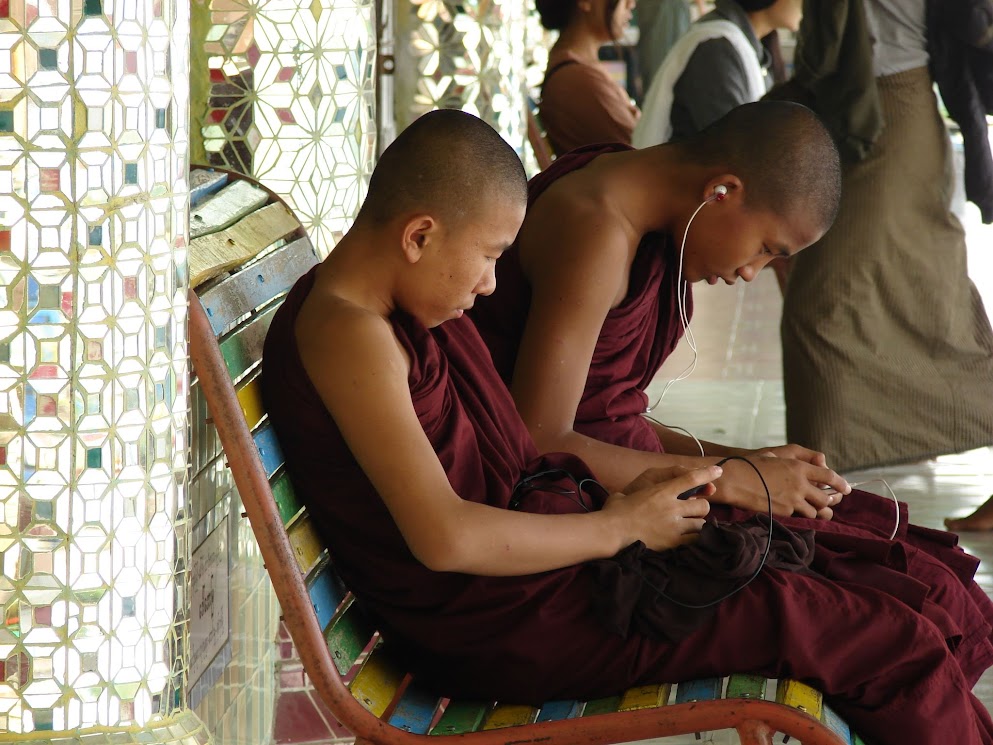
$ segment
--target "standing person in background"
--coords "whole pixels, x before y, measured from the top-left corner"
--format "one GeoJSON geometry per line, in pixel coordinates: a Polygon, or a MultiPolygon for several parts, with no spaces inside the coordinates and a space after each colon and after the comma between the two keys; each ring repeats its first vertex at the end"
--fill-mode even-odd
{"type": "Polygon", "coordinates": [[[603,44],[618,41],[630,20],[635,4],[634,0],[536,0],[543,27],[549,30],[559,30],[560,34],[550,53],[539,106],[539,116],[553,150],[557,156],[580,146],[602,142],[619,142],[630,144],[631,134],[641,113],[625,92],[599,63],[599,49],[603,44]]]}
{"type": "MultiPolygon", "coordinates": [[[[670,50],[678,40],[688,29],[693,19],[689,0],[641,0],[636,10],[637,24],[639,29],[638,48],[638,56],[643,90],[647,91],[654,75],[670,50]]],[[[703,0],[694,0],[698,17],[706,12],[703,0]]]]}
{"type": "MultiPolygon", "coordinates": [[[[793,259],[781,322],[788,439],[825,453],[833,467],[841,471],[917,460],[993,444],[993,336],[983,303],[967,274],[965,233],[949,207],[953,189],[950,141],[932,88],[936,77],[950,112],[979,111],[993,99],[993,90],[970,89],[972,52],[979,54],[981,41],[966,54],[966,39],[985,39],[986,49],[993,50],[993,17],[988,0],[806,0],[796,53],[794,79],[770,95],[805,102],[823,116],[843,154],[843,190],[838,219],[820,242],[793,259]],[[975,10],[966,24],[966,7],[975,10]]],[[[993,220],[993,179],[973,180],[967,196],[981,206],[985,221],[993,220]]],[[[970,128],[960,119],[964,133],[978,129],[983,143],[967,145],[966,152],[985,156],[967,160],[967,175],[990,160],[985,124],[970,128]]]]}
{"type": "Polygon", "coordinates": [[[633,134],[633,146],[642,148],[689,136],[715,121],[735,107],[761,98],[772,85],[767,70],[773,58],[759,40],[780,28],[796,31],[799,26],[802,9],[801,0],[717,0],[714,10],[692,25],[666,57],[645,96],[643,114],[633,134]]]}

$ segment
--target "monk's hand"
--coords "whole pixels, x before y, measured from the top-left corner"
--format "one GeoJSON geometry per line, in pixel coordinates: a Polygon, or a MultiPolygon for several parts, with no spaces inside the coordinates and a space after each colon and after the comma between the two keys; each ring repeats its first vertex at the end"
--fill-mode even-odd
{"type": "MultiPolygon", "coordinates": [[[[799,459],[779,457],[774,455],[757,455],[749,458],[762,475],[771,495],[773,513],[778,516],[802,516],[811,518],[828,519],[833,518],[833,509],[851,489],[847,482],[831,469],[799,459]]],[[[768,511],[768,500],[765,490],[755,472],[747,463],[731,460],[724,464],[724,476],[716,482],[717,491],[713,500],[759,512],[768,511]]]]}
{"type": "Polygon", "coordinates": [[[716,466],[694,469],[675,467],[650,469],[637,478],[622,491],[611,495],[602,510],[609,515],[622,536],[620,546],[626,546],[639,540],[652,549],[661,551],[696,540],[711,506],[705,497],[714,493],[713,481],[721,476],[722,469],[716,466]],[[689,492],[694,492],[693,496],[682,499],[678,497],[689,492]]]}
{"type": "Polygon", "coordinates": [[[787,444],[780,446],[751,450],[746,450],[740,453],[746,456],[755,455],[772,456],[803,461],[826,469],[827,465],[826,457],[823,453],[795,444],[787,444]]]}

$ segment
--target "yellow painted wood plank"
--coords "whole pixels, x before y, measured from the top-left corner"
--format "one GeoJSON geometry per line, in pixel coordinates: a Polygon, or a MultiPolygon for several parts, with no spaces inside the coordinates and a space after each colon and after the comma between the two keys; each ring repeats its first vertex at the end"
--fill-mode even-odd
{"type": "Polygon", "coordinates": [[[282,203],[274,203],[265,206],[246,216],[233,225],[221,231],[196,238],[190,242],[188,260],[191,286],[195,288],[205,281],[239,265],[254,257],[278,240],[287,236],[299,227],[299,223],[293,214],[282,203]]]}
{"type": "Polygon", "coordinates": [[[241,408],[245,417],[249,430],[253,430],[262,419],[265,413],[261,390],[261,380],[260,376],[256,376],[249,383],[238,390],[237,394],[241,408]]]}
{"type": "Polygon", "coordinates": [[[490,712],[483,726],[483,730],[490,730],[523,725],[535,722],[538,714],[538,708],[526,705],[499,704],[490,712]]]}
{"type": "Polygon", "coordinates": [[[325,548],[308,515],[304,516],[290,527],[288,533],[289,540],[297,558],[297,562],[304,576],[308,575],[323,555],[325,548]]]}
{"type": "Polygon", "coordinates": [[[618,711],[627,711],[659,707],[667,704],[671,687],[668,683],[650,685],[633,687],[627,690],[622,696],[618,711]]]}
{"type": "Polygon", "coordinates": [[[803,683],[793,680],[778,680],[776,699],[778,703],[787,705],[805,712],[818,719],[821,719],[823,702],[821,692],[803,683]]]}
{"type": "Polygon", "coordinates": [[[404,676],[399,666],[395,665],[386,652],[383,645],[379,644],[373,650],[349,687],[352,694],[359,703],[377,717],[381,717],[394,698],[404,676]]]}

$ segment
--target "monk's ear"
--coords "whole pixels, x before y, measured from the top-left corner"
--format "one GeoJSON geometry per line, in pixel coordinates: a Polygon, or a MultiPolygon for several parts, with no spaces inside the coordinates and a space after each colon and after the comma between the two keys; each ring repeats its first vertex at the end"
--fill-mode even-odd
{"type": "Polygon", "coordinates": [[[744,183],[737,175],[730,173],[724,173],[707,180],[701,195],[701,199],[713,202],[729,202],[734,201],[740,203],[744,195],[744,183]]]}
{"type": "Polygon", "coordinates": [[[429,215],[421,214],[412,217],[405,222],[401,237],[402,249],[406,260],[410,263],[415,263],[420,260],[431,241],[436,239],[438,231],[438,224],[436,219],[429,215]]]}

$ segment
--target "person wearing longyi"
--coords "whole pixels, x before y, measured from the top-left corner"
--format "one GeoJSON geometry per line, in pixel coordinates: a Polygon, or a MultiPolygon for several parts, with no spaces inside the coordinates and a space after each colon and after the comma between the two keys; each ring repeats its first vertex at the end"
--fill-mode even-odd
{"type": "Polygon", "coordinates": [[[742,672],[802,678],[820,686],[839,713],[879,744],[993,743],[993,723],[969,691],[970,681],[946,643],[949,621],[910,592],[902,600],[852,579],[837,583],[812,570],[800,572],[767,565],[747,584],[672,638],[634,626],[620,634],[594,613],[590,571],[634,550],[657,565],[705,543],[707,498],[677,499],[681,493],[705,485],[702,497],[712,496],[716,467],[650,469],[623,489],[601,490],[587,465],[570,453],[539,454],[466,311],[494,288],[494,263],[514,238],[524,217],[526,186],[521,162],[496,132],[472,115],[444,110],[420,117],[388,147],[372,175],[367,198],[354,224],[327,259],[298,281],[275,316],[264,349],[262,383],[266,406],[285,453],[288,473],[327,544],[339,573],[390,643],[403,649],[415,674],[448,695],[525,702],[610,695],[636,684],[742,672]]]}

